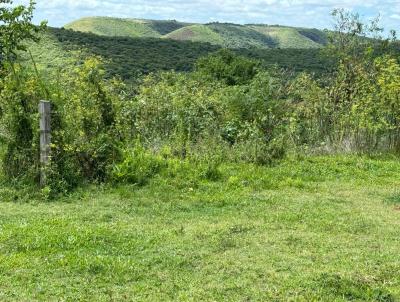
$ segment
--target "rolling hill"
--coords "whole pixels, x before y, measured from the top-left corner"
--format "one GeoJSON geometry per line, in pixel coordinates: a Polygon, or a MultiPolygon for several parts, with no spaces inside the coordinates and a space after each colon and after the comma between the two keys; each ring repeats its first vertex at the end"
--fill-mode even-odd
{"type": "Polygon", "coordinates": [[[75,21],[64,26],[67,29],[83,32],[88,32],[100,35],[107,36],[145,37],[149,37],[160,38],[164,35],[181,28],[189,25],[190,24],[173,21],[158,21],[152,20],[130,19],[126,19],[106,17],[87,17],[75,21]]]}
{"type": "Polygon", "coordinates": [[[251,28],[257,32],[268,37],[274,41],[281,48],[319,48],[327,43],[327,38],[325,33],[319,30],[315,29],[296,28],[288,27],[274,26],[256,25],[252,25],[251,28]]]}
{"type": "Polygon", "coordinates": [[[208,43],[222,47],[235,48],[293,48],[302,49],[319,48],[326,44],[326,36],[324,32],[316,29],[297,28],[293,27],[262,25],[253,24],[243,25],[228,23],[212,23],[204,24],[184,23],[173,20],[169,21],[165,21],[134,19],[124,19],[105,17],[89,17],[80,19],[66,25],[65,28],[81,32],[93,33],[98,35],[115,37],[118,36],[136,38],[140,37],[145,38],[155,38],[208,43]]]}
{"type": "Polygon", "coordinates": [[[223,45],[224,41],[222,37],[211,29],[204,25],[198,24],[181,28],[166,35],[163,37],[170,39],[180,41],[187,41],[198,42],[209,43],[215,45],[223,45]]]}
{"type": "MultiPolygon", "coordinates": [[[[70,67],[80,61],[85,57],[93,55],[103,57],[109,76],[117,75],[126,80],[136,79],[139,74],[145,74],[153,72],[172,70],[183,72],[192,70],[196,61],[200,58],[218,50],[220,46],[202,42],[194,42],[183,39],[164,39],[149,37],[133,37],[103,36],[95,34],[57,28],[49,28],[47,32],[43,35],[39,44],[30,44],[29,48],[39,68],[43,70],[60,70],[70,67]]],[[[265,67],[274,65],[297,72],[307,71],[314,73],[323,73],[327,71],[330,65],[326,58],[320,55],[320,48],[300,49],[290,48],[286,49],[268,48],[237,48],[232,50],[244,56],[260,60],[265,67]]],[[[198,25],[187,26],[177,31],[183,31],[189,29],[193,32],[205,30],[203,26],[198,25]]],[[[27,60],[31,59],[27,56],[27,60]]]]}

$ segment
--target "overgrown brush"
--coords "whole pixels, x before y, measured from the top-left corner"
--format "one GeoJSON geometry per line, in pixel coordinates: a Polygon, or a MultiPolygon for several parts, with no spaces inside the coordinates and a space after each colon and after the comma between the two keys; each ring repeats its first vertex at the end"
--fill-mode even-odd
{"type": "Polygon", "coordinates": [[[33,8],[33,2],[29,7],[9,8],[0,12],[0,38],[3,46],[0,85],[0,133],[3,145],[2,160],[3,177],[14,184],[36,184],[39,176],[39,139],[37,105],[41,99],[51,100],[53,108],[51,162],[47,169],[49,184],[42,190],[47,197],[67,192],[83,183],[129,183],[142,186],[155,177],[186,176],[190,184],[202,180],[218,180],[221,176],[218,168],[222,162],[242,162],[269,165],[283,159],[289,155],[321,152],[394,153],[400,152],[400,65],[397,58],[388,54],[377,56],[373,50],[392,42],[366,38],[380,31],[374,22],[368,27],[361,26],[358,16],[335,10],[339,30],[333,33],[332,42],[327,49],[338,62],[336,71],[327,78],[319,79],[305,73],[295,76],[285,71],[274,68],[266,70],[257,62],[224,50],[201,59],[193,73],[162,72],[145,77],[139,89],[132,90],[119,79],[107,77],[101,58],[93,57],[83,61],[77,61],[74,68],[69,67],[50,78],[42,75],[33,62],[30,66],[19,63],[18,51],[24,51],[22,41],[35,38],[36,27],[30,24],[33,8]],[[22,25],[14,28],[9,32],[13,22],[22,25]]]}

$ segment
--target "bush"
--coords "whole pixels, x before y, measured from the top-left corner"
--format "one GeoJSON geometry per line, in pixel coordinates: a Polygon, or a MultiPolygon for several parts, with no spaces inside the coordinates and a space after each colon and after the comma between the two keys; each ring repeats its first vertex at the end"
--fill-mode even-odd
{"type": "Polygon", "coordinates": [[[400,151],[400,98],[400,65],[397,58],[389,56],[371,57],[370,38],[359,45],[359,34],[349,35],[353,29],[348,15],[340,15],[345,20],[339,20],[348,32],[339,33],[347,44],[330,48],[334,52],[341,52],[336,72],[321,80],[317,80],[311,75],[303,73],[294,78],[291,73],[272,68],[261,69],[259,62],[240,56],[226,49],[198,60],[195,73],[162,72],[137,79],[131,88],[117,78],[109,78],[101,58],[97,57],[77,61],[52,77],[40,74],[35,65],[19,65],[15,54],[0,68],[0,139],[2,143],[2,171],[9,182],[28,184],[39,183],[39,139],[37,105],[40,99],[51,99],[53,107],[51,161],[47,168],[48,186],[41,191],[45,199],[66,192],[85,182],[109,182],[143,185],[158,176],[192,186],[201,181],[214,181],[221,178],[220,165],[224,162],[248,162],[265,165],[270,165],[290,154],[326,149],[326,151],[348,150],[353,152],[400,151]],[[137,141],[131,148],[131,141],[137,141]]]}
{"type": "Polygon", "coordinates": [[[111,174],[111,178],[113,182],[119,183],[132,184],[136,184],[141,186],[146,184],[149,180],[158,174],[163,168],[167,167],[167,161],[160,156],[155,155],[146,150],[137,142],[136,146],[123,152],[123,159],[121,163],[114,165],[111,174]]]}
{"type": "Polygon", "coordinates": [[[257,73],[257,68],[260,64],[258,61],[237,55],[233,52],[229,50],[223,49],[206,57],[199,59],[196,65],[196,71],[206,78],[216,81],[221,81],[228,85],[241,85],[249,83],[257,73]]]}

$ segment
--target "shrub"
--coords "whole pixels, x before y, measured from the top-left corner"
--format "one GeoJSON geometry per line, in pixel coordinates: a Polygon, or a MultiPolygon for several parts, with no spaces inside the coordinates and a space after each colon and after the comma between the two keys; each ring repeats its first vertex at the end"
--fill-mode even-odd
{"type": "Polygon", "coordinates": [[[121,163],[114,165],[111,173],[111,177],[112,181],[118,183],[135,184],[140,185],[145,185],[148,181],[159,173],[160,173],[161,169],[167,166],[166,160],[159,156],[153,154],[146,150],[138,143],[134,147],[123,152],[123,159],[121,163]]]}
{"type": "Polygon", "coordinates": [[[229,50],[224,49],[218,51],[215,53],[203,58],[199,59],[196,65],[196,71],[203,76],[212,80],[221,81],[228,85],[240,85],[249,83],[257,73],[257,68],[260,64],[258,61],[240,56],[229,50]]]}

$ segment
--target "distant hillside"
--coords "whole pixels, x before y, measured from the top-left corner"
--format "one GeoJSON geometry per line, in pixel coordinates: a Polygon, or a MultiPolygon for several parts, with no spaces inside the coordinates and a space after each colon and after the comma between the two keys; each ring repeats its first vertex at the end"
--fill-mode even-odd
{"type": "MultiPolygon", "coordinates": [[[[134,79],[139,74],[145,74],[162,70],[191,71],[197,59],[218,50],[220,46],[207,43],[154,38],[109,37],[63,29],[49,28],[48,32],[44,34],[39,44],[30,44],[30,49],[39,68],[49,70],[61,69],[74,64],[77,58],[82,58],[89,55],[95,55],[103,57],[109,74],[119,76],[126,80],[134,79]]],[[[270,49],[260,48],[246,49],[242,48],[233,50],[242,55],[260,60],[266,66],[276,65],[297,72],[306,71],[316,73],[322,73],[328,71],[330,64],[319,53],[320,49],[270,49]]],[[[202,31],[204,27],[196,25],[188,27],[193,31],[202,31]]],[[[205,31],[211,30],[207,26],[205,31]]]]}
{"type": "Polygon", "coordinates": [[[229,48],[296,48],[300,49],[319,48],[323,46],[326,42],[326,36],[324,32],[316,29],[309,29],[279,26],[259,25],[254,24],[242,25],[227,23],[192,24],[173,21],[162,21],[135,19],[124,19],[105,17],[89,17],[78,20],[66,25],[65,28],[83,32],[88,32],[104,36],[145,37],[170,39],[174,40],[183,41],[202,42],[229,48]]]}
{"type": "Polygon", "coordinates": [[[220,35],[209,28],[205,25],[197,24],[195,25],[187,26],[179,29],[168,34],[163,37],[166,38],[179,41],[187,41],[198,42],[209,43],[215,45],[223,45],[224,41],[220,35]]]}
{"type": "Polygon", "coordinates": [[[152,20],[130,19],[125,19],[106,17],[87,17],[75,21],[64,26],[67,29],[83,32],[88,32],[100,35],[107,36],[145,37],[151,37],[160,38],[164,35],[188,25],[188,24],[175,21],[158,21],[152,20]]]}
{"type": "Polygon", "coordinates": [[[290,27],[273,26],[257,25],[251,25],[250,28],[268,37],[274,41],[278,47],[283,48],[319,48],[327,43],[327,39],[326,34],[322,31],[315,29],[294,28],[290,27]]]}

